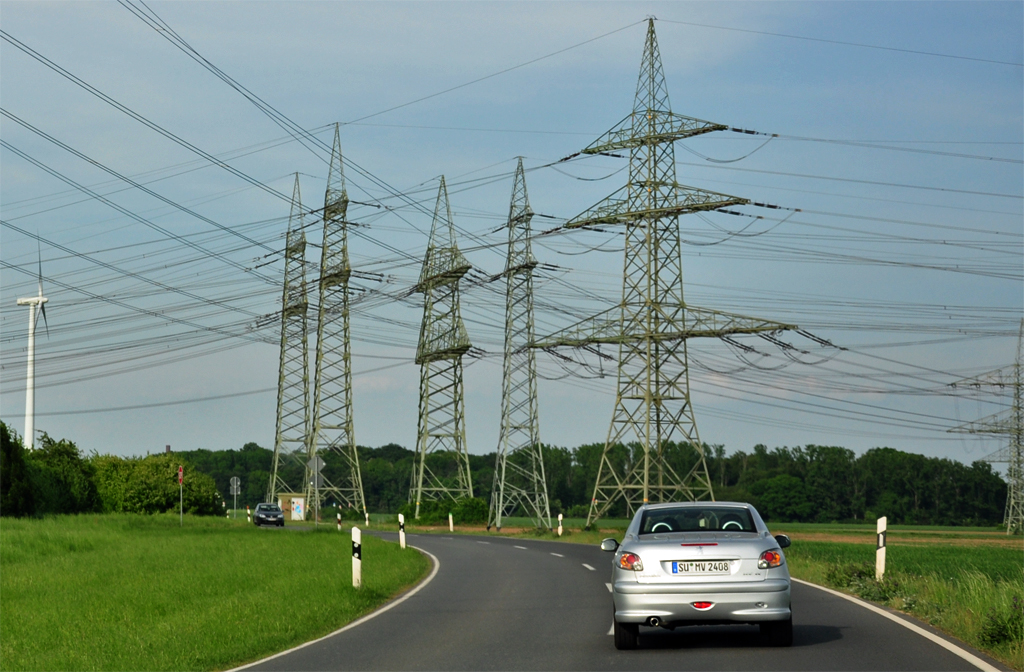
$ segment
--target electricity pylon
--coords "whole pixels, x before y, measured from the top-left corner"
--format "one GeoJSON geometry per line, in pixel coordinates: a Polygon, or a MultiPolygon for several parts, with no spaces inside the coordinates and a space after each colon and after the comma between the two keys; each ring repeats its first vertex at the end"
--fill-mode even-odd
{"type": "Polygon", "coordinates": [[[505,342],[503,366],[502,409],[500,432],[488,518],[488,530],[493,526],[501,530],[503,516],[511,515],[519,509],[524,510],[538,528],[551,528],[550,512],[539,433],[535,352],[527,347],[534,339],[533,290],[533,269],[538,265],[531,251],[530,228],[533,212],[529,204],[522,161],[520,157],[516,170],[508,220],[509,239],[505,275],[506,285],[505,342]]]}
{"type": "Polygon", "coordinates": [[[417,452],[413,475],[414,485],[409,497],[415,502],[415,518],[419,517],[421,502],[428,500],[472,498],[472,484],[466,443],[462,356],[472,347],[460,313],[459,280],[472,267],[457,247],[445,182],[442,175],[427,249],[416,289],[424,295],[424,310],[415,362],[421,366],[417,452]],[[427,456],[438,451],[451,452],[456,464],[454,477],[434,474],[427,464],[427,456]]]}
{"type": "Polygon", "coordinates": [[[686,344],[689,338],[778,332],[795,326],[689,306],[684,302],[679,215],[746,204],[746,199],[685,186],[676,182],[673,142],[729,127],[676,114],[671,109],[652,18],[649,23],[633,110],[626,118],[582,151],[587,155],[629,150],[629,178],[626,186],[566,223],[565,228],[625,225],[623,294],[620,305],[534,343],[532,347],[585,346],[604,343],[619,345],[618,377],[616,402],[600,464],[587,521],[588,527],[621,498],[629,511],[649,502],[714,498],[691,403],[686,344]],[[672,442],[690,444],[699,456],[688,470],[675,470],[668,461],[665,448],[672,442]],[[614,457],[614,448],[632,443],[643,451],[641,456],[623,461],[614,457]]]}
{"type": "Polygon", "coordinates": [[[266,501],[274,502],[279,492],[306,492],[306,485],[297,490],[287,484],[280,472],[285,461],[297,463],[305,472],[309,452],[310,416],[307,338],[308,334],[307,321],[308,301],[305,274],[305,239],[299,180],[297,173],[286,237],[284,283],[282,299],[280,355],[274,454],[266,501]]]}
{"type": "Polygon", "coordinates": [[[1007,476],[1008,488],[1004,522],[1008,535],[1024,531],[1024,401],[1021,396],[1024,385],[1024,319],[1021,319],[1016,358],[1013,365],[952,383],[952,387],[965,386],[980,388],[1010,389],[1012,393],[1011,407],[984,418],[963,424],[948,431],[951,432],[1006,436],[1010,439],[1007,446],[985,457],[983,461],[994,463],[1008,463],[1007,476]]]}
{"type": "Polygon", "coordinates": [[[35,364],[35,331],[39,317],[43,316],[44,326],[46,326],[45,305],[49,300],[43,293],[41,267],[41,252],[39,258],[38,291],[35,297],[17,299],[17,306],[26,305],[30,307],[28,336],[25,414],[25,428],[23,438],[26,447],[31,450],[34,446],[35,364]]]}
{"type": "Polygon", "coordinates": [[[323,214],[324,231],[320,267],[319,296],[311,442],[314,454],[332,451],[344,458],[342,479],[332,483],[324,477],[321,488],[312,487],[313,476],[306,480],[309,497],[335,497],[340,505],[347,505],[365,514],[366,507],[354,430],[350,335],[349,280],[351,273],[347,243],[347,209],[349,202],[344,180],[339,129],[336,125],[323,214]]]}

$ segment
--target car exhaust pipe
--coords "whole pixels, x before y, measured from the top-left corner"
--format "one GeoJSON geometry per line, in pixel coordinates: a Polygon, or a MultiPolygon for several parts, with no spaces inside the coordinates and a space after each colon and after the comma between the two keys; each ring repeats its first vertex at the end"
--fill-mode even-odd
{"type": "Polygon", "coordinates": [[[662,623],[661,619],[656,616],[652,616],[647,619],[646,624],[651,627],[659,627],[662,623]]]}

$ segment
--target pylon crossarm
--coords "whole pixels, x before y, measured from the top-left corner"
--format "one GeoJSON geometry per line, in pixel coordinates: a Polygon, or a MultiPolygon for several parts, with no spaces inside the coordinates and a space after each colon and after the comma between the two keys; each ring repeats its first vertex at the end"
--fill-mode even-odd
{"type": "Polygon", "coordinates": [[[642,119],[636,119],[637,113],[633,112],[581,151],[582,154],[595,155],[620,150],[636,148],[645,145],[666,143],[720,130],[728,130],[728,126],[685,116],[662,110],[653,110],[655,131],[651,133],[646,132],[648,125],[647,112],[641,112],[642,119]],[[636,128],[640,121],[645,132],[638,134],[636,128]]]}
{"type": "Polygon", "coordinates": [[[660,207],[645,207],[637,201],[641,195],[648,194],[641,184],[627,185],[600,202],[566,222],[561,228],[572,229],[594,226],[628,224],[644,220],[656,220],[686,214],[748,204],[750,199],[742,198],[702,189],[698,189],[675,183],[667,184],[647,185],[652,189],[657,188],[662,198],[660,207]]]}
{"type": "Polygon", "coordinates": [[[681,304],[670,306],[663,304],[659,307],[663,314],[679,313],[683,316],[679,322],[665,321],[658,332],[651,332],[644,318],[647,314],[646,309],[640,309],[630,318],[631,306],[624,307],[627,319],[624,325],[622,304],[579,322],[565,329],[532,342],[529,348],[580,347],[591,344],[622,344],[649,340],[658,342],[680,340],[699,337],[718,337],[745,334],[771,333],[798,329],[796,325],[782,323],[681,304]]]}
{"type": "Polygon", "coordinates": [[[956,381],[950,385],[950,387],[993,388],[1008,388],[1020,383],[1017,380],[1014,366],[1009,366],[972,377],[956,381]]]}
{"type": "Polygon", "coordinates": [[[992,415],[951,428],[946,432],[953,433],[986,434],[1002,435],[1019,433],[1020,429],[1014,419],[1013,414],[1013,409],[1008,408],[992,415]]]}
{"type": "Polygon", "coordinates": [[[1021,460],[1020,451],[1014,446],[1005,446],[982,458],[979,461],[991,463],[1014,463],[1021,460]]]}

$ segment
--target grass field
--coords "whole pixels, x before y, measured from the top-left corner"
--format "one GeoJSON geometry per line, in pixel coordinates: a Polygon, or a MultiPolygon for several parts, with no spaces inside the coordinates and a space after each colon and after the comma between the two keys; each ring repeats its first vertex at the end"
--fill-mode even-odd
{"type": "Polygon", "coordinates": [[[333,525],[322,526],[319,532],[257,529],[241,520],[186,517],[182,528],[177,516],[87,515],[28,520],[4,519],[0,528],[0,670],[204,670],[228,668],[321,636],[378,607],[426,575],[430,561],[418,552],[363,535],[363,587],[356,591],[351,585],[350,534],[337,532],[333,525]]]}

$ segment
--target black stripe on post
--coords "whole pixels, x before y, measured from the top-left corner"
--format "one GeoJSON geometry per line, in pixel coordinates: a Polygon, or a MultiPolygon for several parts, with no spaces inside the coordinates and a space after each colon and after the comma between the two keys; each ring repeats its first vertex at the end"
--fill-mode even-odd
{"type": "Polygon", "coordinates": [[[352,554],[353,558],[361,560],[361,544],[354,541],[352,543],[352,554]]]}
{"type": "Polygon", "coordinates": [[[399,523],[400,529],[400,531],[405,531],[405,525],[404,521],[400,521],[399,523]]]}
{"type": "Polygon", "coordinates": [[[883,531],[877,534],[877,546],[876,548],[880,549],[886,547],[886,542],[887,530],[883,530],[883,531]]]}

